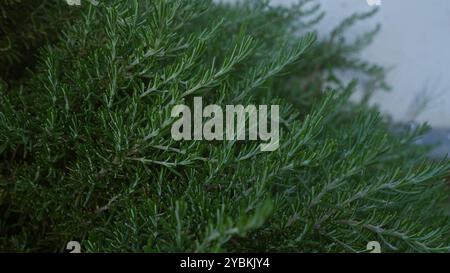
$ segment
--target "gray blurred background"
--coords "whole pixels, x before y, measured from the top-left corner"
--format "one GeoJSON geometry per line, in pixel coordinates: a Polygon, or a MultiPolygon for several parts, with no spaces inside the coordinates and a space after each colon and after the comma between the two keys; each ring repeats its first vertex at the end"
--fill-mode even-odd
{"type": "MultiPolygon", "coordinates": [[[[381,23],[382,28],[372,45],[363,52],[365,59],[375,62],[391,69],[388,75],[387,82],[393,87],[391,92],[377,92],[371,102],[378,104],[383,113],[390,114],[395,121],[418,123],[427,122],[433,127],[433,131],[417,142],[420,143],[441,143],[440,147],[433,152],[433,156],[443,156],[450,151],[450,0],[381,0],[378,14],[372,19],[361,23],[354,29],[355,33],[363,32],[371,29],[377,23],[381,23]]],[[[327,13],[324,19],[319,25],[319,29],[327,32],[345,17],[355,12],[366,11],[371,8],[367,0],[318,0],[327,13]]],[[[272,0],[272,4],[290,5],[297,0],[272,0]]]]}
{"type": "MultiPolygon", "coordinates": [[[[356,32],[368,30],[377,23],[381,23],[382,29],[372,45],[363,52],[365,58],[392,69],[388,74],[388,81],[393,88],[391,92],[379,92],[373,97],[373,102],[379,104],[381,109],[390,114],[398,121],[406,121],[415,120],[419,122],[428,122],[435,128],[450,128],[450,0],[381,0],[380,10],[374,19],[363,22],[355,29],[356,32]],[[428,103],[423,110],[419,111],[424,103],[428,103]]],[[[328,30],[342,19],[356,11],[367,11],[370,7],[366,0],[319,0],[327,14],[320,26],[321,29],[328,30]]],[[[297,1],[293,0],[272,0],[272,4],[279,4],[288,5],[297,1]]]]}

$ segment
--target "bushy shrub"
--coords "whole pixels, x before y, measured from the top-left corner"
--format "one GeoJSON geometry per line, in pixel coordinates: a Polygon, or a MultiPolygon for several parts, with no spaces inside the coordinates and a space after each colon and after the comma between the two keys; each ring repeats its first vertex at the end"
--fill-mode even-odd
{"type": "Polygon", "coordinates": [[[248,1],[238,4],[219,4],[208,1],[156,0],[152,1],[104,1],[97,6],[83,5],[82,16],[64,31],[56,45],[50,46],[39,57],[40,61],[32,77],[21,87],[6,93],[6,86],[1,87],[0,116],[0,249],[7,251],[62,251],[69,240],[80,240],[84,251],[131,252],[229,251],[364,252],[368,241],[379,240],[385,251],[449,251],[447,195],[443,178],[448,172],[449,164],[445,162],[427,162],[424,151],[414,145],[414,139],[423,129],[394,136],[388,131],[389,123],[364,103],[350,103],[349,98],[357,83],[346,84],[337,77],[339,71],[350,70],[365,74],[371,87],[385,87],[383,69],[357,58],[356,53],[371,40],[377,29],[352,41],[345,40],[344,31],[357,21],[373,14],[354,15],[337,27],[333,33],[316,41],[316,35],[309,33],[323,14],[311,1],[302,1],[292,9],[271,7],[264,1],[248,1]],[[193,96],[202,96],[205,104],[279,104],[281,111],[281,133],[280,148],[273,152],[261,152],[254,141],[173,141],[170,134],[171,110],[174,105],[192,103],[193,96]]]}

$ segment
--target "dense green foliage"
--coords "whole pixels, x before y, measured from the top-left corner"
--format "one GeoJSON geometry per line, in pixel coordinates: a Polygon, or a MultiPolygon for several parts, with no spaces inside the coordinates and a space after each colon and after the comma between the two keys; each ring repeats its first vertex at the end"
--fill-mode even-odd
{"type": "Polygon", "coordinates": [[[427,162],[424,151],[412,143],[421,130],[394,135],[388,132],[389,123],[364,103],[350,103],[349,98],[357,83],[343,83],[337,76],[342,70],[364,75],[367,90],[386,88],[383,69],[359,59],[356,53],[371,41],[378,28],[352,41],[345,40],[345,30],[374,13],[354,15],[340,25],[329,35],[317,39],[310,32],[323,15],[313,1],[302,1],[291,9],[270,7],[263,1],[249,1],[236,5],[191,0],[107,1],[94,7],[88,4],[82,6],[82,15],[65,28],[56,44],[47,46],[31,78],[22,87],[12,90],[0,84],[0,249],[4,251],[62,251],[69,240],[80,240],[84,251],[130,251],[134,252],[233,251],[364,252],[368,241],[379,240],[384,251],[448,251],[450,244],[446,187],[443,179],[450,167],[446,162],[427,162]],[[190,104],[194,95],[203,97],[204,103],[227,104],[280,104],[282,123],[280,149],[274,152],[259,152],[258,143],[248,141],[173,141],[170,134],[172,106],[182,103],[190,104]]]}
{"type": "Polygon", "coordinates": [[[23,76],[25,68],[35,62],[35,55],[37,48],[49,41],[54,40],[57,32],[60,28],[73,14],[74,10],[67,9],[67,5],[62,0],[45,0],[41,1],[31,0],[2,0],[0,6],[0,80],[4,80],[9,83],[14,82],[23,76]]]}

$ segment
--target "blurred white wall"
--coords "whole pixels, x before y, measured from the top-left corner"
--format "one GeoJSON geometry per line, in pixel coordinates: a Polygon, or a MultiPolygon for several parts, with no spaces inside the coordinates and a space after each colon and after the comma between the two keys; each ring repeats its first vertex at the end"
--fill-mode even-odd
{"type": "MultiPolygon", "coordinates": [[[[373,20],[368,21],[354,29],[355,33],[370,29],[378,22],[382,24],[382,29],[375,41],[363,54],[367,59],[392,68],[388,75],[388,82],[393,88],[390,93],[378,92],[374,97],[374,102],[380,105],[381,110],[392,115],[396,120],[408,121],[412,118],[420,122],[427,121],[435,127],[450,128],[450,0],[381,0],[380,11],[373,20]],[[426,109],[416,116],[411,114],[411,110],[417,109],[416,104],[427,98],[431,99],[426,109]]],[[[319,0],[327,14],[320,26],[321,30],[326,31],[342,19],[356,11],[367,11],[370,7],[366,0],[319,0]]],[[[272,0],[273,4],[289,5],[297,0],[272,0]]]]}

